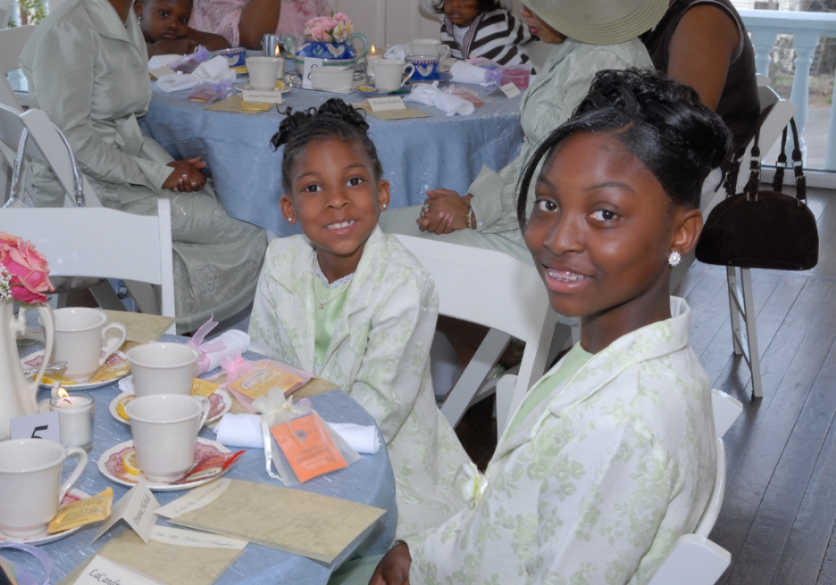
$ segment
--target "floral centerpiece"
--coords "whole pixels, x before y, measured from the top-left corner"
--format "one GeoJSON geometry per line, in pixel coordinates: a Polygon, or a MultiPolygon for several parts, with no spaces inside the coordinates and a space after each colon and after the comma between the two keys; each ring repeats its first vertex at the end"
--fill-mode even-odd
{"type": "Polygon", "coordinates": [[[305,35],[307,39],[319,42],[328,42],[332,43],[345,42],[353,32],[353,24],[349,17],[341,12],[335,14],[333,11],[330,16],[322,16],[313,18],[308,21],[305,26],[305,35]]]}
{"type": "Polygon", "coordinates": [[[17,237],[4,232],[0,232],[0,301],[14,300],[26,304],[46,303],[47,299],[46,294],[54,290],[48,276],[49,272],[47,262],[43,255],[36,251],[32,244],[17,237]]]}
{"type": "Polygon", "coordinates": [[[284,35],[284,41],[286,47],[294,57],[298,69],[302,71],[304,67],[304,58],[316,58],[326,60],[322,65],[328,66],[333,65],[344,67],[349,67],[357,64],[358,60],[363,58],[368,51],[369,45],[367,38],[361,33],[354,32],[351,19],[345,13],[333,13],[329,16],[322,16],[313,18],[307,21],[304,29],[305,39],[297,39],[290,35],[284,35]],[[360,39],[364,45],[358,53],[352,43],[355,39],[360,39]]]}

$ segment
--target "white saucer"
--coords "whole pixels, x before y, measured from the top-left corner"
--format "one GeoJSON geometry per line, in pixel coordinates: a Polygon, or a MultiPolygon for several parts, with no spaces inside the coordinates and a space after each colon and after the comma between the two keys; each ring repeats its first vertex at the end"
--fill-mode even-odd
{"type": "MultiPolygon", "coordinates": [[[[230,395],[225,391],[221,389],[217,389],[212,396],[217,395],[222,401],[223,406],[212,416],[208,417],[206,422],[207,424],[218,420],[232,408],[232,400],[230,395]]],[[[129,421],[124,419],[118,414],[117,407],[119,400],[126,396],[135,394],[132,392],[122,392],[115,398],[111,402],[109,406],[109,410],[114,419],[123,424],[130,425],[129,421]]],[[[214,412],[210,408],[210,415],[214,412]]]]}
{"type": "MultiPolygon", "coordinates": [[[[130,372],[124,375],[104,381],[89,383],[80,383],[71,384],[63,382],[60,385],[70,392],[90,390],[99,388],[113,384],[126,377],[130,372]]],[[[43,355],[43,350],[30,354],[20,360],[22,365],[26,366],[25,362],[31,360],[39,355],[43,355]]],[[[123,360],[127,360],[126,354],[120,351],[116,351],[113,355],[118,355],[123,360]]],[[[41,382],[39,385],[41,388],[50,389],[52,385],[41,382]]],[[[46,377],[50,377],[49,374],[45,374],[46,377]]]]}
{"type": "MultiPolygon", "coordinates": [[[[234,88],[240,91],[248,90],[254,90],[249,83],[239,83],[234,85],[234,88]]],[[[292,90],[289,86],[282,89],[278,88],[273,89],[274,92],[284,94],[292,90]]],[[[269,90],[256,90],[257,91],[271,91],[269,90]]]]}
{"type": "MultiPolygon", "coordinates": [[[[80,530],[84,526],[79,527],[53,534],[49,534],[45,531],[42,533],[34,536],[22,538],[7,536],[0,530],[0,543],[6,542],[23,543],[33,545],[44,545],[69,536],[80,530]]],[[[89,494],[77,489],[71,489],[68,494],[75,497],[79,500],[90,498],[89,494]]]]}
{"type": "MultiPolygon", "coordinates": [[[[109,471],[106,466],[107,461],[112,456],[127,448],[133,447],[133,441],[129,440],[119,444],[105,451],[98,460],[98,469],[105,477],[114,482],[129,487],[133,487],[139,481],[130,481],[116,476],[109,471]]],[[[181,484],[148,482],[149,489],[159,492],[178,491],[190,489],[203,485],[212,481],[225,474],[229,467],[220,474],[207,478],[181,484]]],[[[232,451],[218,442],[198,437],[197,442],[207,446],[212,446],[222,453],[231,453],[232,451]]]]}

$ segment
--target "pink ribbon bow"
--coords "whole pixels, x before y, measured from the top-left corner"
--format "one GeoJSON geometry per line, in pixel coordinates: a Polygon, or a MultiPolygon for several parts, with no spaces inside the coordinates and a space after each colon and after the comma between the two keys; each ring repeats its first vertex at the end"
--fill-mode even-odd
{"type": "Polygon", "coordinates": [[[219,324],[212,317],[198,329],[187,343],[187,345],[197,350],[199,354],[198,362],[200,369],[199,373],[203,373],[209,370],[210,364],[210,359],[206,353],[217,352],[226,349],[226,345],[224,341],[219,338],[209,342],[203,343],[204,338],[219,324]]]}

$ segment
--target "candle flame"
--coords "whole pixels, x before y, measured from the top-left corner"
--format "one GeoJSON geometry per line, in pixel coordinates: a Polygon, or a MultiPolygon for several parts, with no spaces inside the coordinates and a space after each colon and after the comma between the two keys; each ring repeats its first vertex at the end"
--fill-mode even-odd
{"type": "Polygon", "coordinates": [[[69,396],[69,394],[63,387],[58,389],[58,395],[60,398],[67,399],[69,396]]]}
{"type": "Polygon", "coordinates": [[[373,56],[376,52],[376,49],[374,45],[372,45],[369,51],[373,56]]]}
{"type": "Polygon", "coordinates": [[[276,45],[274,53],[275,55],[275,57],[279,57],[281,52],[280,46],[276,45]]]}

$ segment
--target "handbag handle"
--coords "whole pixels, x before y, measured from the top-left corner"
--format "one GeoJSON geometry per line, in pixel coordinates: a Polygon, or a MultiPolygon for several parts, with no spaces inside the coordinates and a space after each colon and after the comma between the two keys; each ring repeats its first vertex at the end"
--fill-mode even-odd
{"type": "MultiPolygon", "coordinates": [[[[794,141],[792,155],[793,167],[796,184],[796,196],[799,205],[807,202],[806,191],[806,177],[803,173],[803,165],[802,154],[799,145],[799,137],[795,120],[791,117],[789,125],[792,131],[794,141]]],[[[773,179],[773,183],[772,187],[774,191],[782,192],[784,175],[785,169],[787,165],[786,148],[787,136],[787,127],[785,126],[782,133],[782,139],[780,153],[776,165],[776,171],[773,179]]]]}
{"type": "MultiPolygon", "coordinates": [[[[18,193],[20,189],[20,179],[23,166],[25,148],[29,137],[29,133],[28,128],[24,127],[21,134],[14,163],[13,174],[11,182],[10,196],[3,208],[20,207],[22,204],[18,198],[18,193]]],[[[68,140],[61,130],[53,124],[55,130],[61,139],[67,150],[70,160],[70,165],[73,172],[73,187],[75,203],[77,207],[86,207],[86,199],[83,192],[83,185],[82,176],[80,171],[72,149],[68,140]]]]}
{"type": "MultiPolygon", "coordinates": [[[[741,163],[746,152],[746,147],[751,139],[754,139],[753,154],[757,153],[758,171],[757,181],[759,182],[760,170],[759,130],[774,106],[774,104],[767,105],[759,116],[753,127],[754,128],[737,151],[730,151],[725,161],[722,163],[721,168],[724,172],[724,186],[728,197],[735,196],[737,183],[741,163]]],[[[752,181],[753,162],[750,158],[750,176],[749,181],[752,181]]]]}

